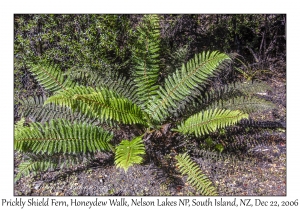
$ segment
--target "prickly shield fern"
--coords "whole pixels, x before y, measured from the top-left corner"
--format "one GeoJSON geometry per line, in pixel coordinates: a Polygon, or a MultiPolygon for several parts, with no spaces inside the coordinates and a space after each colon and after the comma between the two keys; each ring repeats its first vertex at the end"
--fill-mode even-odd
{"type": "MultiPolygon", "coordinates": [[[[97,152],[110,152],[115,154],[115,165],[127,171],[132,165],[143,163],[143,157],[147,155],[144,140],[155,136],[150,134],[156,133],[163,128],[166,123],[175,125],[172,131],[184,136],[191,135],[200,139],[213,133],[224,132],[224,128],[238,124],[241,120],[249,118],[249,112],[264,103],[263,99],[255,97],[257,90],[253,89],[250,84],[242,83],[226,86],[225,88],[207,92],[209,81],[232,62],[232,58],[226,54],[216,51],[200,53],[172,74],[165,78],[163,84],[159,84],[159,55],[160,47],[159,20],[156,15],[146,15],[137,29],[138,39],[133,53],[135,66],[131,79],[124,80],[122,76],[117,76],[104,79],[94,79],[99,82],[92,86],[78,86],[69,78],[64,78],[59,68],[51,64],[31,64],[32,71],[41,85],[54,93],[49,98],[24,101],[23,106],[24,114],[34,116],[44,123],[33,123],[28,126],[19,127],[15,131],[14,145],[16,150],[25,154],[27,158],[19,167],[19,173],[15,179],[19,179],[22,175],[64,167],[91,160],[97,152]],[[115,146],[111,142],[114,128],[119,125],[128,125],[138,128],[140,135],[130,140],[125,139],[115,146]],[[250,104],[252,109],[243,109],[250,104]],[[238,107],[234,107],[237,100],[238,107]]],[[[177,155],[178,166],[183,175],[188,175],[191,182],[203,195],[216,195],[217,191],[196,165],[189,160],[187,155],[177,155]]],[[[268,108],[267,102],[264,108],[268,108]]]]}

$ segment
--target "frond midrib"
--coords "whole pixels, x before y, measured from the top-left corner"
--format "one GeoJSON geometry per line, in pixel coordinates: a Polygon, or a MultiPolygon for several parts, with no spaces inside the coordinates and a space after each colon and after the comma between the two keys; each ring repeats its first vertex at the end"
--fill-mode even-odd
{"type": "Polygon", "coordinates": [[[129,151],[126,159],[126,165],[128,165],[130,161],[132,151],[132,147],[129,147],[129,151]]]}
{"type": "Polygon", "coordinates": [[[78,140],[83,141],[88,141],[91,139],[73,138],[50,138],[44,137],[46,138],[26,138],[17,140],[18,142],[27,141],[80,141],[78,140]]]}
{"type": "MultiPolygon", "coordinates": [[[[147,58],[146,55],[143,60],[144,77],[146,79],[147,83],[148,85],[149,83],[149,78],[147,74],[147,61],[146,63],[147,58]]],[[[148,41],[149,43],[148,38],[147,36],[146,47],[147,51],[149,50],[148,47],[148,41]]],[[[149,101],[150,94],[148,90],[147,92],[147,96],[146,97],[148,100],[149,101]]]]}
{"type": "Polygon", "coordinates": [[[142,20],[140,24],[137,28],[137,41],[134,53],[133,54],[135,66],[134,67],[135,70],[134,75],[135,86],[137,87],[137,94],[139,97],[139,103],[144,110],[147,106],[147,105],[151,100],[152,96],[157,96],[158,87],[159,65],[159,59],[160,43],[159,30],[157,30],[159,27],[158,17],[155,15],[145,15],[142,20]]]}

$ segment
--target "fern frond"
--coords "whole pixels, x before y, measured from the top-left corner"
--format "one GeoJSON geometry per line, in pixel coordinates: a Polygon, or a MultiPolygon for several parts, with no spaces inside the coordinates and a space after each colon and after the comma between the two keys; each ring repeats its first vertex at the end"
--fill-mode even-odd
{"type": "Polygon", "coordinates": [[[216,109],[214,110],[210,109],[203,112],[198,113],[190,117],[179,125],[177,131],[178,131],[184,134],[193,134],[198,137],[199,136],[203,135],[208,134],[217,130],[218,129],[233,125],[243,119],[247,119],[248,118],[248,114],[246,114],[240,111],[236,110],[233,111],[229,110],[224,110],[216,109]]]}
{"type": "Polygon", "coordinates": [[[45,89],[50,91],[53,92],[70,87],[74,87],[76,84],[68,78],[64,77],[62,72],[56,64],[44,62],[40,62],[40,63],[33,64],[33,63],[29,64],[30,68],[29,70],[31,71],[37,80],[45,89]]]}
{"type": "Polygon", "coordinates": [[[211,90],[206,92],[204,97],[200,98],[201,102],[199,104],[206,107],[213,103],[217,101],[223,101],[242,96],[254,96],[259,93],[264,92],[265,92],[272,89],[267,84],[263,82],[252,81],[254,82],[237,82],[230,84],[224,86],[216,89],[211,90]]]}
{"type": "Polygon", "coordinates": [[[31,160],[24,162],[20,163],[19,168],[18,166],[19,171],[17,175],[15,176],[14,181],[15,182],[19,180],[22,176],[27,176],[30,174],[36,175],[36,174],[41,172],[46,171],[49,169],[54,169],[56,166],[56,164],[51,161],[47,160],[29,161],[31,160]]]}
{"type": "Polygon", "coordinates": [[[109,142],[112,138],[112,134],[98,127],[90,125],[83,123],[75,123],[71,124],[70,122],[63,120],[53,120],[49,122],[51,123],[46,123],[43,125],[39,123],[31,123],[29,127],[24,127],[16,131],[14,137],[14,146],[17,151],[33,153],[34,154],[44,154],[51,155],[59,153],[68,154],[84,153],[100,151],[109,151],[111,148],[109,142]]]}
{"type": "Polygon", "coordinates": [[[179,154],[175,157],[178,162],[177,165],[179,169],[180,172],[184,175],[188,175],[188,182],[199,190],[202,195],[209,196],[214,196],[218,195],[216,188],[214,187],[212,183],[208,178],[194,162],[192,161],[187,153],[183,154],[179,154]]]}
{"type": "Polygon", "coordinates": [[[259,121],[251,119],[247,119],[249,120],[241,120],[239,123],[239,125],[244,126],[250,127],[263,128],[285,128],[285,126],[284,122],[268,121],[259,121]]]}
{"type": "Polygon", "coordinates": [[[94,117],[89,117],[80,113],[81,112],[73,112],[70,108],[57,105],[51,103],[44,105],[44,102],[48,99],[45,97],[41,97],[35,96],[37,97],[30,97],[27,99],[21,101],[21,106],[20,110],[22,111],[22,115],[25,117],[29,117],[29,116],[34,119],[38,122],[46,122],[53,119],[64,119],[72,122],[75,121],[79,121],[89,123],[93,123],[97,121],[98,120],[94,117]]]}
{"type": "Polygon", "coordinates": [[[227,61],[231,60],[229,56],[225,54],[215,51],[213,52],[204,52],[195,56],[195,58],[191,60],[185,65],[183,65],[181,70],[177,70],[174,74],[169,76],[165,81],[165,87],[163,88],[161,87],[158,93],[159,95],[149,106],[148,112],[150,117],[151,115],[154,120],[161,121],[168,115],[168,109],[177,107],[178,103],[186,98],[190,96],[193,90],[197,89],[201,90],[208,82],[209,78],[213,76],[222,68],[223,68],[227,61]]]}
{"type": "Polygon", "coordinates": [[[143,157],[139,156],[145,154],[145,147],[142,140],[142,136],[139,136],[130,141],[128,140],[122,140],[122,141],[119,146],[116,147],[116,151],[115,162],[116,166],[125,169],[125,173],[131,165],[135,164],[139,164],[143,161],[143,157]]]}
{"type": "Polygon", "coordinates": [[[115,69],[111,69],[111,68],[108,70],[106,69],[105,75],[101,74],[98,73],[100,72],[91,71],[93,70],[82,68],[84,69],[76,69],[74,73],[72,70],[70,74],[69,72],[70,77],[74,79],[74,80],[87,81],[82,83],[83,86],[89,86],[95,88],[102,87],[111,90],[115,92],[121,96],[129,99],[138,105],[138,101],[139,102],[135,84],[134,83],[131,79],[119,74],[115,73],[115,69]]]}
{"type": "Polygon", "coordinates": [[[246,97],[242,96],[240,97],[232,98],[228,100],[221,100],[216,102],[209,107],[209,108],[213,109],[215,108],[233,110],[240,110],[246,113],[261,112],[266,110],[270,110],[274,108],[275,108],[275,104],[269,101],[267,101],[263,99],[255,97],[246,97]]]}
{"type": "Polygon", "coordinates": [[[158,85],[157,85],[159,73],[159,61],[160,41],[159,20],[157,15],[145,15],[140,26],[137,28],[138,38],[136,43],[136,47],[133,53],[133,59],[135,64],[134,71],[134,80],[136,84],[137,90],[141,104],[145,104],[149,102],[153,96],[157,96],[158,85]]]}
{"type": "Polygon", "coordinates": [[[272,90],[272,88],[266,83],[261,81],[257,81],[253,80],[255,81],[251,81],[238,82],[233,84],[229,84],[232,86],[233,85],[235,89],[239,90],[241,92],[245,95],[250,96],[260,93],[265,92],[272,90]]]}
{"type": "Polygon", "coordinates": [[[25,160],[25,162],[21,163],[18,167],[18,171],[19,171],[15,178],[15,181],[19,180],[22,176],[27,176],[31,173],[33,175],[35,175],[39,173],[51,170],[64,169],[69,169],[73,167],[83,166],[87,166],[93,159],[94,161],[95,153],[89,153],[83,154],[85,153],[73,154],[54,154],[50,155],[44,154],[40,154],[24,153],[23,156],[25,160]]]}
{"type": "MultiPolygon", "coordinates": [[[[250,109],[246,109],[251,106],[245,104],[245,108],[240,108],[241,106],[229,108],[228,104],[239,100],[244,97],[244,101],[248,99],[254,103],[256,96],[260,93],[264,93],[272,89],[266,83],[262,82],[252,81],[254,82],[237,82],[213,89],[204,93],[200,91],[193,91],[191,95],[180,102],[176,108],[171,109],[172,114],[177,117],[181,115],[189,116],[200,111],[208,108],[213,109],[217,108],[222,109],[239,109],[249,113],[250,109]],[[223,104],[227,104],[228,106],[223,106],[223,104]]],[[[261,106],[264,104],[264,110],[273,107],[271,102],[266,101],[258,98],[257,103],[261,102],[261,106]]],[[[257,107],[259,109],[262,108],[258,106],[256,107],[253,105],[251,110],[254,112],[257,107]]]]}
{"type": "Polygon", "coordinates": [[[120,123],[129,124],[146,124],[146,121],[144,119],[144,114],[140,108],[130,101],[124,98],[109,98],[101,93],[98,92],[93,94],[80,96],[77,97],[78,100],[82,101],[89,106],[91,111],[96,114],[96,116],[101,119],[114,120],[120,123]]]}
{"type": "Polygon", "coordinates": [[[133,103],[128,99],[122,97],[116,93],[105,88],[100,88],[94,89],[90,87],[77,86],[71,89],[66,89],[65,91],[61,91],[54,95],[48,98],[45,104],[47,104],[51,102],[58,105],[70,107],[74,111],[80,112],[90,117],[97,117],[101,122],[113,120],[120,123],[129,124],[144,124],[147,122],[143,119],[145,118],[145,114],[137,105],[133,103]]]}
{"type": "Polygon", "coordinates": [[[125,98],[127,98],[136,104],[140,104],[140,102],[135,84],[131,79],[124,76],[111,73],[109,74],[111,75],[104,77],[100,75],[94,75],[94,76],[91,81],[93,85],[92,86],[96,88],[99,87],[103,87],[113,91],[125,98]]]}

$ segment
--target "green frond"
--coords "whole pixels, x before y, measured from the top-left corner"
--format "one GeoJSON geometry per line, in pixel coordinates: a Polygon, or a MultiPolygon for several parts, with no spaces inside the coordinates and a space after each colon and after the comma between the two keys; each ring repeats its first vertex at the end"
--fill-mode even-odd
{"type": "Polygon", "coordinates": [[[145,15],[140,26],[137,27],[137,32],[138,36],[133,54],[133,59],[135,64],[134,69],[134,80],[136,84],[137,91],[141,104],[145,104],[149,102],[153,96],[157,96],[158,87],[160,86],[157,85],[159,73],[159,59],[160,43],[160,39],[159,20],[157,15],[145,15]]]}
{"type": "Polygon", "coordinates": [[[165,87],[163,88],[161,87],[158,93],[159,95],[149,106],[148,110],[149,116],[152,116],[154,120],[162,121],[166,117],[168,116],[168,109],[177,107],[180,102],[191,95],[192,91],[196,89],[201,90],[208,82],[209,78],[213,76],[222,68],[223,68],[227,61],[231,60],[229,56],[225,54],[215,51],[213,52],[204,52],[195,56],[195,58],[191,60],[185,65],[183,65],[181,70],[177,70],[174,74],[169,76],[165,81],[165,87]]]}
{"type": "Polygon", "coordinates": [[[78,86],[74,88],[69,88],[65,90],[59,92],[52,96],[48,98],[45,104],[52,103],[57,105],[66,106],[70,108],[74,111],[80,112],[90,117],[94,117],[98,118],[102,122],[110,121],[112,120],[120,123],[127,124],[144,124],[147,122],[143,119],[145,118],[145,113],[135,104],[128,99],[122,97],[118,94],[105,88],[98,88],[94,89],[90,87],[78,86]]]}
{"type": "Polygon", "coordinates": [[[251,119],[245,120],[243,120],[239,122],[239,125],[247,127],[260,128],[279,128],[281,129],[286,127],[285,122],[270,121],[264,120],[254,120],[250,118],[251,119]]]}
{"type": "Polygon", "coordinates": [[[38,159],[51,159],[51,161],[55,163],[60,169],[76,167],[80,164],[80,166],[86,166],[92,161],[95,159],[95,154],[93,151],[92,153],[88,153],[70,154],[57,154],[49,156],[44,157],[42,157],[46,155],[39,155],[38,159]]]}
{"type": "Polygon", "coordinates": [[[198,165],[192,161],[187,153],[183,154],[179,154],[175,157],[177,161],[178,161],[177,166],[182,174],[188,176],[187,181],[192,185],[198,190],[199,190],[202,195],[207,196],[214,196],[218,195],[216,188],[214,187],[212,183],[208,178],[201,170],[198,165]]]}
{"type": "Polygon", "coordinates": [[[232,110],[240,110],[244,112],[249,114],[255,112],[260,112],[273,109],[275,108],[275,104],[269,101],[267,101],[261,98],[253,97],[246,97],[242,96],[240,97],[232,98],[228,100],[221,100],[216,102],[210,106],[208,107],[212,109],[216,108],[232,110]]]}
{"type": "Polygon", "coordinates": [[[63,169],[69,169],[73,167],[78,167],[78,165],[82,166],[86,166],[94,159],[95,153],[89,153],[83,154],[85,153],[75,154],[54,154],[50,155],[44,154],[40,154],[24,153],[23,156],[26,162],[22,162],[18,167],[18,173],[15,178],[15,181],[19,180],[22,176],[28,176],[29,174],[36,175],[36,174],[50,170],[63,169]]]}
{"type": "Polygon", "coordinates": [[[76,100],[78,96],[82,95],[86,95],[91,94],[95,92],[95,89],[91,87],[80,86],[76,86],[73,88],[66,88],[65,90],[61,90],[57,92],[46,100],[44,104],[53,103],[57,105],[64,106],[68,107],[75,111],[77,107],[83,104],[78,100],[76,100]]]}
{"type": "Polygon", "coordinates": [[[44,62],[40,62],[40,63],[33,64],[33,63],[29,64],[30,68],[29,70],[30,70],[35,77],[38,82],[47,90],[54,92],[62,89],[66,89],[68,87],[74,87],[76,84],[68,78],[64,77],[62,72],[56,64],[44,62]]]}
{"type": "Polygon", "coordinates": [[[110,98],[106,96],[99,92],[92,94],[79,96],[76,98],[89,106],[91,111],[97,115],[100,119],[111,120],[117,121],[117,122],[125,124],[145,124],[146,122],[144,119],[144,114],[141,109],[130,101],[124,98],[110,98]]]}
{"type": "Polygon", "coordinates": [[[233,125],[243,119],[247,119],[248,118],[248,114],[246,114],[238,110],[231,111],[231,110],[210,109],[203,112],[198,113],[190,117],[179,125],[177,131],[178,131],[184,134],[193,134],[197,136],[197,137],[203,135],[208,134],[217,130],[218,129],[233,125]]]}
{"type": "Polygon", "coordinates": [[[225,85],[219,88],[211,90],[206,92],[204,97],[200,98],[201,102],[199,103],[207,107],[208,106],[214,102],[219,101],[223,101],[242,96],[254,96],[258,94],[268,92],[266,91],[272,90],[270,86],[263,82],[259,82],[255,81],[251,82],[247,81],[249,82],[236,82],[231,84],[225,85]]]}
{"type": "MultiPolygon", "coordinates": [[[[228,105],[237,100],[239,100],[239,98],[246,97],[250,100],[256,100],[251,98],[257,97],[258,94],[265,93],[272,89],[266,83],[262,82],[252,81],[254,82],[237,82],[222,86],[203,93],[200,91],[193,91],[191,95],[180,102],[176,108],[172,108],[170,112],[172,112],[174,116],[189,116],[202,110],[219,108],[220,109],[232,109],[234,110],[238,109],[243,111],[249,113],[246,107],[241,108],[241,106],[237,107],[232,106],[231,108],[228,105]],[[223,104],[227,104],[227,106],[223,106],[223,104]]],[[[271,103],[261,99],[257,99],[258,102],[262,102],[261,105],[265,104],[263,109],[272,108],[271,103]]],[[[252,110],[254,111],[256,106],[252,106],[252,110]]],[[[256,107],[256,108],[260,109],[262,107],[256,107]]]]}
{"type": "Polygon", "coordinates": [[[31,160],[24,162],[20,163],[20,164],[18,168],[19,171],[17,175],[15,176],[14,181],[15,182],[19,180],[22,176],[27,176],[30,174],[36,175],[36,174],[41,172],[46,171],[51,168],[52,169],[56,168],[56,164],[51,161],[47,160],[29,161],[31,160]]]}
{"type": "Polygon", "coordinates": [[[76,72],[72,71],[68,74],[74,80],[78,81],[78,80],[82,81],[83,80],[87,82],[82,82],[84,87],[85,86],[89,86],[95,88],[102,87],[111,90],[115,92],[121,96],[129,99],[135,103],[139,103],[138,97],[135,84],[131,79],[124,76],[115,72],[115,69],[111,69],[111,68],[108,70],[106,69],[105,75],[101,74],[98,73],[100,72],[91,71],[93,70],[82,68],[84,69],[76,69],[76,72]]]}
{"type": "Polygon", "coordinates": [[[139,156],[145,154],[145,148],[142,140],[142,136],[139,136],[130,141],[128,140],[122,140],[122,141],[119,146],[116,147],[116,151],[115,162],[116,166],[125,169],[125,173],[131,165],[135,164],[139,164],[143,161],[143,157],[139,156]]]}
{"type": "Polygon", "coordinates": [[[31,123],[29,127],[23,127],[22,129],[16,130],[14,137],[14,146],[16,151],[26,152],[36,154],[44,154],[51,155],[59,153],[68,154],[84,153],[100,151],[108,151],[112,148],[109,142],[112,138],[112,134],[98,127],[83,123],[76,123],[71,124],[70,122],[63,120],[53,120],[49,122],[51,123],[46,123],[43,125],[39,123],[31,123]]]}
{"type": "Polygon", "coordinates": [[[94,117],[89,117],[79,112],[73,112],[70,108],[57,105],[53,103],[51,103],[44,105],[44,102],[47,100],[46,97],[41,97],[35,96],[37,97],[30,97],[27,99],[21,101],[21,106],[20,110],[22,111],[22,115],[25,117],[30,117],[36,121],[39,122],[46,122],[53,119],[64,119],[72,122],[75,121],[79,121],[89,123],[93,123],[97,121],[98,120],[94,117]]]}
{"type": "MultiPolygon", "coordinates": [[[[239,150],[240,151],[244,151],[246,150],[250,152],[252,150],[258,147],[272,146],[275,142],[275,144],[279,144],[280,140],[281,142],[283,138],[282,132],[279,132],[272,128],[278,128],[279,124],[276,125],[275,122],[260,122],[261,125],[255,129],[251,129],[251,133],[246,129],[242,132],[237,133],[228,131],[228,135],[224,136],[223,141],[226,142],[226,150],[229,151],[236,151],[235,155],[237,155],[239,150]],[[268,127],[273,129],[271,129],[267,129],[268,127]]],[[[252,125],[242,125],[245,126],[251,126],[252,128],[252,125]]]]}
{"type": "Polygon", "coordinates": [[[125,76],[119,75],[112,73],[110,73],[110,75],[104,77],[100,75],[99,76],[95,75],[94,74],[94,78],[92,78],[92,86],[96,88],[99,87],[103,87],[115,92],[121,96],[128,99],[132,101],[133,103],[138,104],[140,103],[135,84],[130,78],[126,78],[125,76]]]}

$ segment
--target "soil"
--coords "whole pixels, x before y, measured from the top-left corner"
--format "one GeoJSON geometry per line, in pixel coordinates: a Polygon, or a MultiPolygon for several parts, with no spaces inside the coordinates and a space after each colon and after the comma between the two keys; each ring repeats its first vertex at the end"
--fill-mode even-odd
{"type": "MultiPolygon", "coordinates": [[[[190,196],[201,195],[193,187],[186,182],[186,177],[182,177],[179,173],[172,173],[165,177],[166,171],[161,167],[155,166],[150,160],[141,165],[136,165],[132,167],[125,173],[123,169],[114,167],[113,156],[110,154],[101,153],[94,163],[87,167],[83,166],[72,170],[62,172],[56,171],[47,172],[40,175],[23,177],[14,185],[14,196],[106,196],[110,195],[115,196],[168,196],[181,195],[190,196]]],[[[193,160],[199,164],[204,172],[208,175],[218,189],[219,195],[224,196],[284,196],[287,194],[286,189],[286,136],[285,129],[282,129],[275,138],[277,138],[274,144],[257,146],[252,148],[249,157],[252,155],[257,157],[254,162],[252,158],[240,160],[236,160],[234,164],[230,160],[225,158],[223,161],[218,161],[212,166],[209,160],[195,157],[193,160]]],[[[284,75],[277,75],[277,77],[269,80],[270,85],[275,89],[266,96],[270,98],[277,104],[277,110],[266,114],[264,118],[275,118],[282,123],[286,122],[286,84],[284,75]]],[[[18,165],[21,159],[20,155],[16,153],[15,158],[15,166],[18,165]]],[[[16,166],[15,168],[15,175],[17,172],[16,166]]]]}

